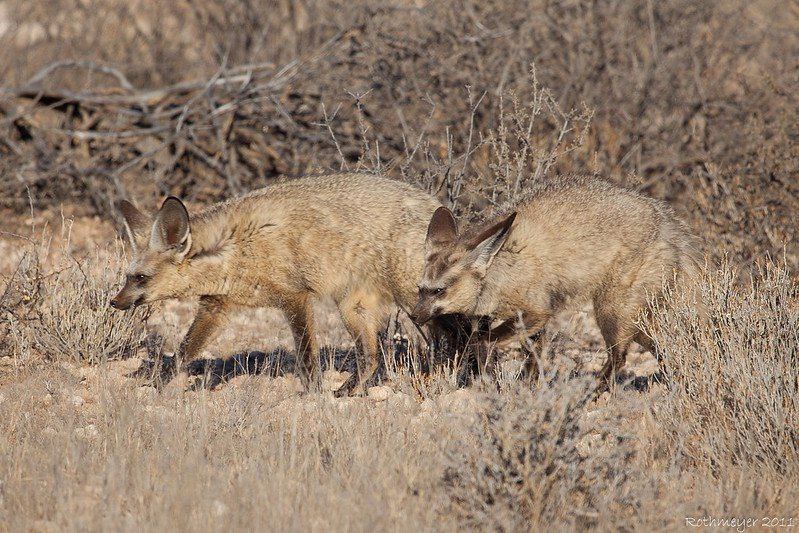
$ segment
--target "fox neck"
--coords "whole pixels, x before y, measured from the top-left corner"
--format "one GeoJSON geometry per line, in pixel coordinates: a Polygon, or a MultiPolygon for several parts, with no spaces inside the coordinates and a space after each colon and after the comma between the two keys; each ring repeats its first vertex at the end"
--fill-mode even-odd
{"type": "Polygon", "coordinates": [[[480,292],[478,294],[476,304],[473,313],[476,316],[494,316],[498,309],[500,301],[499,292],[500,286],[492,281],[490,274],[482,279],[480,292]]]}
{"type": "Polygon", "coordinates": [[[180,297],[189,298],[204,296],[218,296],[230,294],[232,286],[232,278],[229,274],[227,262],[221,257],[204,257],[195,259],[186,259],[179,267],[179,273],[186,282],[180,297]]]}
{"type": "Polygon", "coordinates": [[[191,297],[221,295],[226,295],[230,293],[234,276],[231,276],[231,255],[233,248],[229,240],[230,233],[225,226],[216,220],[201,220],[193,221],[192,230],[193,240],[191,248],[186,258],[179,267],[179,272],[186,283],[184,290],[185,297],[191,297]]]}

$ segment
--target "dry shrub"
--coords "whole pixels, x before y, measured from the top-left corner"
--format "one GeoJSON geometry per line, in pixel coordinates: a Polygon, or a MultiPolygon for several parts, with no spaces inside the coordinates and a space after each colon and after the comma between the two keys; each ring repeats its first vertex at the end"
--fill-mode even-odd
{"type": "Polygon", "coordinates": [[[15,296],[3,308],[15,342],[17,355],[31,354],[30,347],[49,361],[67,359],[77,363],[94,363],[123,357],[139,346],[144,337],[144,326],[147,316],[145,308],[126,313],[113,312],[108,303],[117,289],[116,284],[122,276],[122,264],[118,254],[108,255],[96,250],[84,258],[75,258],[67,252],[56,252],[52,267],[46,257],[48,253],[46,246],[33,243],[7,284],[8,295],[15,296]]]}
{"type": "Polygon", "coordinates": [[[666,432],[688,461],[701,467],[707,466],[716,477],[727,475],[730,468],[744,468],[762,475],[770,473],[782,477],[799,476],[799,366],[799,288],[783,264],[768,263],[743,286],[737,284],[738,273],[725,262],[715,274],[706,276],[702,289],[703,300],[707,308],[707,318],[697,314],[691,304],[676,294],[670,312],[657,312],[658,319],[650,331],[665,354],[665,367],[671,390],[657,416],[666,432]]]}
{"type": "Polygon", "coordinates": [[[466,527],[505,531],[525,530],[554,524],[582,528],[596,524],[600,512],[612,514],[617,524],[632,510],[635,501],[629,494],[633,460],[632,435],[622,430],[623,416],[618,414],[614,422],[600,426],[588,420],[586,406],[592,394],[592,380],[572,380],[550,376],[547,382],[534,392],[517,383],[500,393],[492,392],[487,395],[477,423],[471,425],[459,441],[448,447],[444,485],[450,500],[449,512],[453,512],[466,527]],[[601,447],[588,450],[589,443],[604,443],[601,447]]]}
{"type": "MultiPolygon", "coordinates": [[[[716,2],[625,0],[438,2],[388,2],[383,0],[274,2],[269,8],[247,0],[181,3],[57,0],[8,0],[8,27],[0,39],[0,71],[12,90],[0,94],[0,190],[7,191],[0,203],[23,210],[26,185],[39,205],[55,205],[66,198],[103,212],[110,198],[126,193],[142,201],[168,192],[206,203],[266,184],[277,175],[357,165],[363,153],[363,132],[369,132],[373,166],[395,176],[422,176],[428,173],[454,180],[440,189],[456,188],[459,174],[490,188],[497,174],[475,147],[501,123],[504,93],[516,92],[520,108],[535,104],[526,88],[530,62],[535,59],[539,77],[561,109],[580,108],[583,102],[596,111],[584,145],[552,164],[552,172],[593,171],[683,204],[702,233],[715,243],[731,244],[737,258],[746,259],[787,246],[792,268],[799,260],[793,212],[797,209],[796,171],[797,73],[799,9],[773,0],[725,0],[716,2]],[[199,88],[174,99],[110,106],[97,101],[135,96],[185,81],[197,81],[199,88]],[[46,65],[67,59],[114,67],[123,79],[97,69],[62,69],[35,76],[46,65]],[[287,81],[264,91],[264,81],[276,77],[287,81]],[[64,97],[63,91],[78,91],[93,98],[64,97]],[[334,36],[336,45],[322,50],[322,44],[334,36]]],[[[542,146],[560,124],[546,119],[534,133],[534,145],[542,146]]]]}
{"type": "Polygon", "coordinates": [[[461,173],[453,173],[454,161],[442,166],[446,169],[442,182],[448,202],[460,213],[472,218],[487,218],[497,210],[519,201],[533,184],[552,174],[557,164],[563,162],[571,152],[581,148],[585,143],[593,112],[584,105],[563,111],[551,88],[542,85],[538,79],[536,67],[533,63],[525,83],[518,86],[519,92],[512,90],[498,95],[499,108],[494,122],[481,140],[468,144],[461,158],[461,173]],[[465,171],[471,161],[471,175],[465,171]]]}

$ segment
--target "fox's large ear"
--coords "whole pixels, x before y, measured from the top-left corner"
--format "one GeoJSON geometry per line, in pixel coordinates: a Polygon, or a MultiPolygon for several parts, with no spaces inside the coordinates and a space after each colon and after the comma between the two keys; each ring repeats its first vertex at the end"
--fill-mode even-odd
{"type": "Polygon", "coordinates": [[[451,243],[456,239],[457,231],[456,223],[452,212],[447,208],[442,206],[436,209],[429,223],[426,240],[425,247],[428,252],[438,247],[451,243]]]}
{"type": "Polygon", "coordinates": [[[121,200],[117,205],[118,211],[122,212],[125,232],[134,253],[137,251],[139,242],[146,237],[147,233],[151,226],[151,218],[137,209],[132,203],[126,200],[121,200]]]}
{"type": "Polygon", "coordinates": [[[468,253],[464,256],[464,261],[475,269],[482,275],[484,275],[494,258],[506,241],[516,216],[516,211],[503,220],[489,226],[474,237],[470,239],[467,245],[470,249],[468,253]]]}
{"type": "Polygon", "coordinates": [[[181,260],[185,257],[191,246],[191,236],[188,211],[182,202],[177,197],[168,197],[163,203],[156,216],[152,227],[150,245],[154,249],[174,249],[181,260]]]}

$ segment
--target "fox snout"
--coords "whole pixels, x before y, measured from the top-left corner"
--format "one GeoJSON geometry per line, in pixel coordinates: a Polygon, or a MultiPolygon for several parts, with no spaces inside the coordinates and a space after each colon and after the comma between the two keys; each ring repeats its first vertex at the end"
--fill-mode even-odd
{"type": "Polygon", "coordinates": [[[115,309],[120,310],[127,310],[144,302],[144,295],[133,295],[124,288],[110,301],[110,305],[115,309]]]}
{"type": "Polygon", "coordinates": [[[422,299],[419,300],[419,301],[409,315],[412,321],[419,325],[423,325],[430,320],[433,316],[432,307],[429,303],[422,299]]]}

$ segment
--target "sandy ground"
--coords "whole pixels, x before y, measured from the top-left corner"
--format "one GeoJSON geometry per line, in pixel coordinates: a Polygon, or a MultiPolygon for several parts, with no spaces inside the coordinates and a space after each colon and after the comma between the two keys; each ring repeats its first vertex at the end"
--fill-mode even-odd
{"type": "MultiPolygon", "coordinates": [[[[335,399],[332,393],[346,378],[353,365],[353,344],[332,305],[323,302],[316,308],[317,330],[323,350],[323,393],[307,394],[292,371],[292,338],[282,315],[274,309],[247,310],[235,315],[202,356],[233,369],[246,353],[269,363],[258,372],[232,371],[220,383],[182,374],[159,389],[149,380],[131,376],[149,358],[146,344],[126,359],[90,365],[64,359],[49,360],[34,356],[0,356],[0,413],[7,413],[0,426],[0,445],[12,450],[5,463],[0,460],[0,522],[6,520],[11,530],[58,531],[65,529],[159,529],[206,530],[229,526],[246,530],[257,524],[280,530],[362,530],[365,525],[383,530],[404,519],[415,528],[455,529],[459,525],[442,523],[440,508],[424,499],[443,479],[451,449],[480,410],[484,382],[458,389],[453,371],[444,368],[429,376],[410,371],[389,359],[379,381],[364,397],[335,399]],[[328,480],[309,511],[305,495],[321,477],[328,480]],[[240,493],[271,491],[268,507],[240,493]],[[278,473],[253,478],[251,473],[265,468],[278,473]],[[330,516],[329,506],[347,508],[347,513],[330,516]],[[153,496],[153,482],[163,489],[158,499],[153,496]],[[348,458],[364,456],[359,463],[348,458]]],[[[660,385],[647,385],[646,378],[658,368],[652,357],[636,348],[630,352],[627,371],[612,394],[607,393],[587,406],[584,415],[593,429],[579,439],[577,450],[585,458],[616,447],[610,428],[623,424],[637,431],[650,432],[648,411],[665,389],[660,385]]],[[[601,339],[587,309],[560,317],[549,333],[548,353],[558,355],[543,362],[545,373],[564,362],[588,378],[604,361],[601,339]]],[[[70,219],[67,215],[53,214],[33,220],[4,218],[18,233],[52,229],[51,254],[67,244],[78,259],[98,249],[112,253],[116,246],[112,226],[98,219],[70,219]]],[[[197,304],[190,302],[165,302],[155,306],[146,328],[167,355],[175,349],[190,322],[197,304]]],[[[25,250],[25,240],[5,234],[0,237],[0,274],[9,275],[25,250]]],[[[512,386],[519,365],[510,349],[501,367],[499,387],[512,386]]]]}

